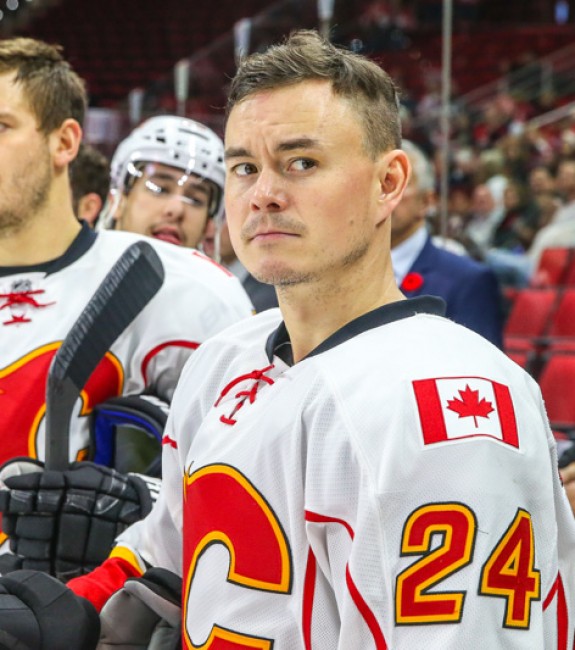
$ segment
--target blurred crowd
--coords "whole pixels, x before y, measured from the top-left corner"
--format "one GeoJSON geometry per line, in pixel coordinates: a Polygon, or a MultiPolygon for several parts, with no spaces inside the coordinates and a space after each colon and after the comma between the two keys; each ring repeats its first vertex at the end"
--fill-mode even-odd
{"type": "MultiPolygon", "coordinates": [[[[519,288],[537,282],[536,271],[543,249],[550,247],[575,247],[575,87],[568,69],[554,75],[552,83],[547,83],[544,66],[532,43],[527,42],[522,49],[510,48],[509,55],[493,62],[499,77],[499,88],[479,101],[459,92],[455,73],[449,105],[448,213],[441,220],[438,202],[428,206],[428,225],[432,233],[447,238],[448,248],[470,256],[489,265],[498,277],[502,288],[519,288]],[[536,119],[558,108],[564,108],[564,116],[550,123],[536,119]]],[[[417,144],[433,160],[438,198],[443,163],[442,102],[441,69],[426,67],[419,92],[407,78],[408,58],[413,55],[412,34],[422,25],[440,25],[442,4],[434,1],[375,0],[367,3],[357,23],[354,38],[347,43],[352,49],[375,57],[382,56],[384,67],[392,61],[390,72],[402,90],[402,117],[403,137],[417,144]],[[405,52],[407,59],[403,60],[392,55],[395,50],[405,52]]],[[[480,2],[476,0],[457,0],[453,6],[454,35],[464,33],[479,17],[480,2]]],[[[554,13],[542,16],[549,23],[561,25],[570,20],[571,9],[568,3],[556,3],[554,13]]]]}
{"type": "MultiPolygon", "coordinates": [[[[484,104],[475,115],[454,98],[451,103],[451,126],[449,156],[448,211],[445,225],[440,225],[437,206],[430,208],[428,217],[431,229],[461,244],[471,256],[490,265],[497,274],[503,286],[522,287],[533,281],[542,250],[548,247],[575,246],[575,110],[568,113],[566,117],[548,126],[535,126],[530,120],[543,111],[541,106],[514,98],[512,94],[502,92],[484,104]]],[[[429,92],[413,105],[403,107],[404,136],[418,143],[434,160],[437,184],[442,166],[439,84],[431,80],[429,92]]],[[[552,103],[544,108],[548,110],[555,107],[552,103]]]]}

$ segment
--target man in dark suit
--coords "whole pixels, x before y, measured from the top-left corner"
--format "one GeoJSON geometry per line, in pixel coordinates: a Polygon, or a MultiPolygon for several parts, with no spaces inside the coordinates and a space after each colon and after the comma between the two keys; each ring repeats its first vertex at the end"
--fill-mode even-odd
{"type": "Polygon", "coordinates": [[[440,296],[447,302],[446,315],[453,320],[466,326],[482,335],[496,345],[502,347],[503,312],[500,290],[496,276],[487,266],[474,260],[465,254],[457,254],[435,244],[426,229],[426,208],[430,196],[434,190],[434,180],[431,166],[422,151],[411,142],[404,141],[403,148],[409,156],[413,169],[412,178],[401,202],[392,215],[392,260],[397,281],[406,297],[412,297],[424,294],[440,296]]]}

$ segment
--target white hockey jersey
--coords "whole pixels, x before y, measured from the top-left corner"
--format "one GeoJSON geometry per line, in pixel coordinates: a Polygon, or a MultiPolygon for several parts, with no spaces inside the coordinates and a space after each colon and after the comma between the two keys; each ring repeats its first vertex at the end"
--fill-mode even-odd
{"type": "Polygon", "coordinates": [[[143,559],[183,575],[183,647],[273,650],[417,650],[572,649],[575,608],[575,522],[558,477],[555,448],[538,387],[531,377],[482,337],[440,316],[437,300],[427,297],[389,304],[350,323],[294,366],[284,362],[290,344],[278,310],[268,311],[224,331],[204,346],[185,368],[174,398],[164,440],[164,482],[160,499],[148,518],[127,530],[119,540],[127,547],[136,539],[143,559]]]}
{"type": "MultiPolygon", "coordinates": [[[[143,237],[125,232],[102,232],[97,235],[85,226],[66,253],[52,262],[32,267],[0,267],[0,463],[17,456],[44,457],[44,426],[46,377],[51,360],[71,327],[107,273],[128,246],[143,237]]],[[[89,379],[77,407],[70,434],[70,459],[83,458],[88,444],[87,416],[94,405],[112,396],[148,392],[170,401],[182,367],[192,352],[210,336],[252,313],[251,303],[236,279],[198,252],[149,239],[161,259],[165,272],[165,281],[157,294],[117,340],[89,379]]]]}

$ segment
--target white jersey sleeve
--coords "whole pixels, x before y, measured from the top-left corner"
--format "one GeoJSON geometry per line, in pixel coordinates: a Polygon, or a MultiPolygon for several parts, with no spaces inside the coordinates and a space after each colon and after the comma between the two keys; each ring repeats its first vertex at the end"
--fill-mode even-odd
{"type": "MultiPolygon", "coordinates": [[[[218,642],[269,650],[383,650],[504,648],[562,650],[572,649],[575,614],[575,523],[558,477],[554,444],[537,384],[522,370],[483,338],[422,308],[418,299],[386,306],[345,327],[297,365],[289,366],[277,354],[283,345],[277,309],[227,329],[207,344],[186,368],[175,395],[165,441],[166,480],[160,502],[140,525],[139,552],[146,561],[182,572],[184,591],[184,640],[190,648],[218,642]]],[[[123,540],[130,544],[130,529],[123,540]]]]}

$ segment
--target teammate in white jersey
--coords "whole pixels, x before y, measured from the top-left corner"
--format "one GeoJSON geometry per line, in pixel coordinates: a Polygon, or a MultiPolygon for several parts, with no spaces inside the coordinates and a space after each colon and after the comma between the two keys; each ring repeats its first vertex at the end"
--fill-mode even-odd
{"type": "Polygon", "coordinates": [[[221,220],[223,209],[222,199],[225,170],[223,163],[223,142],[211,129],[193,120],[171,115],[151,117],[132,131],[118,146],[112,158],[110,193],[100,221],[100,226],[142,234],[174,244],[196,248],[207,226],[209,217],[217,221],[221,220]]]}
{"type": "MultiPolygon", "coordinates": [[[[572,649],[575,610],[575,524],[558,477],[555,449],[537,384],[484,338],[442,317],[443,302],[428,296],[406,301],[395,283],[390,257],[390,217],[405,189],[411,169],[401,144],[396,89],[386,73],[363,57],[339,50],[312,32],[296,32],[283,44],[245,58],[231,84],[226,133],[226,211],[232,241],[242,262],[256,278],[276,285],[280,306],[229,328],[203,346],[182,372],[164,436],[164,480],[160,497],[150,515],[123,533],[119,545],[142,571],[148,563],[182,576],[182,647],[187,648],[250,648],[262,650],[380,650],[518,648],[572,649]]],[[[128,582],[103,607],[101,647],[129,647],[131,631],[143,648],[141,633],[153,612],[174,626],[176,602],[174,584],[158,568],[128,582]]],[[[108,561],[93,573],[68,584],[98,605],[105,596],[98,582],[117,566],[108,561]]]]}
{"type": "MultiPolygon", "coordinates": [[[[70,329],[110,268],[131,244],[144,238],[130,233],[94,232],[77,220],[72,207],[68,168],[78,150],[86,102],[85,86],[54,47],[29,39],[6,39],[0,46],[0,464],[21,455],[44,460],[44,426],[46,377],[50,362],[70,329]]],[[[110,349],[88,381],[76,409],[71,428],[70,462],[89,457],[88,416],[95,406],[115,396],[147,394],[169,403],[182,368],[194,350],[208,337],[253,312],[251,304],[236,278],[199,252],[149,239],[164,267],[165,281],[157,294],[110,349]]],[[[147,139],[147,148],[123,148],[123,156],[114,173],[135,192],[148,181],[146,165],[159,165],[187,181],[164,192],[162,202],[177,205],[178,219],[197,222],[195,240],[185,239],[190,246],[197,243],[209,217],[221,213],[224,175],[223,143],[213,132],[190,120],[157,118],[154,129],[178,134],[178,142],[147,139]],[[177,160],[173,168],[164,163],[177,160]]],[[[108,448],[99,450],[106,464],[113,462],[113,440],[108,448]]]]}

